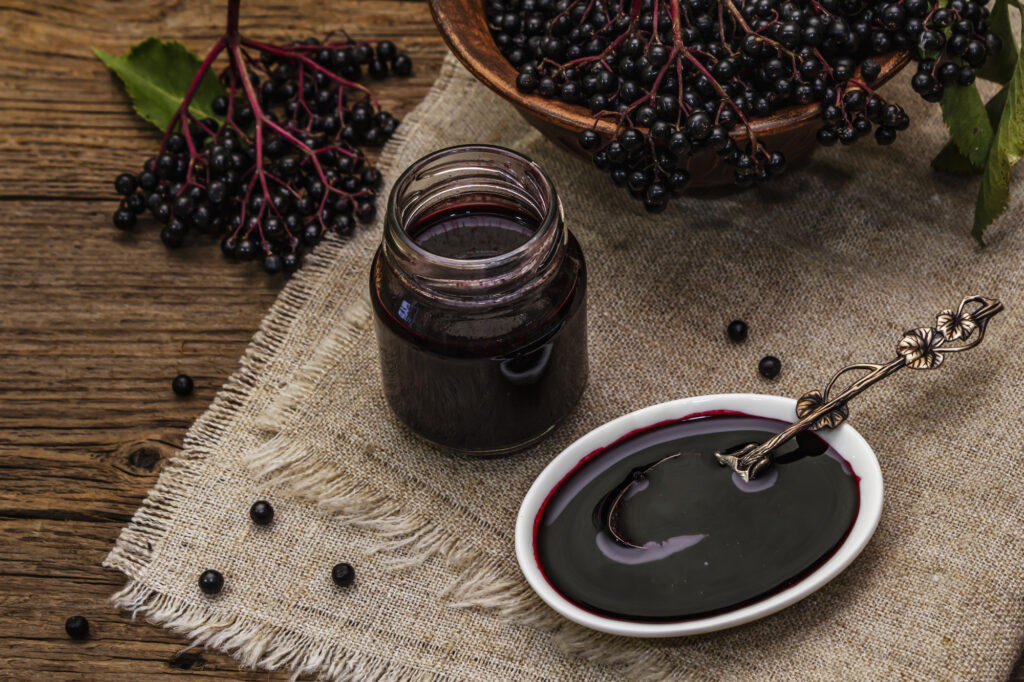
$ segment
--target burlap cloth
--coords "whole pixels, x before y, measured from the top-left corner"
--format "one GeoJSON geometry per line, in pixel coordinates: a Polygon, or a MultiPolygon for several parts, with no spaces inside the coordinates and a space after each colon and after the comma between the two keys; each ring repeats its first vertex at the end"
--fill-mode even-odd
{"type": "Polygon", "coordinates": [[[243,664],[344,678],[600,679],[617,676],[710,679],[1005,679],[1024,637],[1024,500],[1021,495],[1024,307],[1024,230],[1020,229],[1024,183],[1016,183],[1011,209],[988,234],[989,246],[979,250],[968,233],[977,182],[934,175],[927,163],[946,138],[938,113],[898,84],[887,89],[912,108],[916,124],[890,149],[871,144],[817,151],[812,160],[759,189],[715,198],[686,198],[654,218],[587,164],[550,144],[449,58],[431,94],[405,121],[384,156],[387,179],[428,151],[459,143],[493,143],[519,150],[539,162],[557,182],[568,224],[582,243],[590,270],[590,382],[578,410],[552,436],[527,452],[491,461],[450,456],[425,446],[398,423],[384,403],[367,296],[369,262],[380,237],[379,225],[343,243],[330,238],[285,288],[229,383],[195,426],[107,560],[131,578],[115,602],[205,644],[234,653],[243,664]],[[1002,298],[1008,311],[996,318],[983,345],[931,372],[903,372],[854,401],[852,422],[875,448],[884,473],[886,496],[881,526],[859,560],[823,590],[774,616],[728,631],[685,639],[640,640],[592,634],[557,617],[528,590],[513,557],[513,528],[518,505],[536,474],[567,444],[609,418],[654,403],[685,396],[734,391],[798,396],[847,363],[889,360],[902,330],[932,323],[935,313],[974,293],[1002,298]],[[196,578],[207,567],[224,572],[227,588],[213,600],[198,592],[196,578]],[[278,512],[271,528],[257,528],[246,519],[250,503],[270,499],[278,512]],[[330,582],[330,567],[343,559],[357,567],[356,585],[341,591],[330,582]],[[756,375],[757,360],[768,352],[783,359],[782,375],[770,383],[756,375]],[[742,346],[727,342],[724,327],[734,317],[748,321],[752,335],[742,346]]]}

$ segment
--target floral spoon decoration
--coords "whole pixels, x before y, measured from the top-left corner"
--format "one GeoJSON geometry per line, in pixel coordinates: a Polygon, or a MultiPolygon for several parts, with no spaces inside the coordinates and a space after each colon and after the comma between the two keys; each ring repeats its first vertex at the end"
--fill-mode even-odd
{"type": "MultiPolygon", "coordinates": [[[[731,468],[745,483],[755,479],[773,464],[773,451],[805,430],[831,429],[840,426],[849,416],[848,401],[872,385],[906,367],[917,370],[934,369],[942,364],[945,354],[959,352],[975,347],[983,340],[989,319],[1004,309],[1000,301],[979,296],[971,296],[963,300],[955,311],[951,309],[940,312],[933,327],[922,327],[905,332],[896,347],[897,357],[885,364],[863,363],[847,366],[835,373],[823,390],[813,390],[805,394],[797,401],[796,414],[799,420],[763,443],[748,443],[714,455],[723,467],[731,468]],[[855,370],[869,371],[836,395],[831,395],[839,376],[855,370]]],[[[679,455],[675,453],[653,463],[620,490],[607,510],[606,525],[611,535],[625,546],[643,548],[626,540],[616,528],[620,503],[629,497],[631,487],[653,469],[679,455]]]]}

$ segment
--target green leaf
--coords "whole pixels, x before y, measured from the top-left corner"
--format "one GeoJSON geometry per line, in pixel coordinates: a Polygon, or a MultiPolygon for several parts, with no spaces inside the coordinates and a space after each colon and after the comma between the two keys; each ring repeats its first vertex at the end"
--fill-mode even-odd
{"type": "Polygon", "coordinates": [[[1002,213],[1009,199],[1009,185],[1011,169],[1024,155],[1024,67],[1024,60],[1018,59],[1012,78],[1006,87],[1007,91],[1006,102],[989,154],[978,197],[972,234],[981,244],[985,228],[1002,213]]]}
{"type": "Polygon", "coordinates": [[[968,158],[961,153],[957,148],[955,143],[950,140],[934,158],[931,163],[933,169],[937,171],[953,175],[967,176],[980,174],[984,169],[973,165],[968,158]]]}
{"type": "Polygon", "coordinates": [[[1007,83],[1012,76],[1017,60],[1016,44],[1009,16],[1007,0],[996,0],[992,8],[988,21],[988,30],[999,37],[1002,42],[1002,47],[998,53],[989,56],[982,68],[977,71],[978,77],[1003,84],[1007,83]]]}
{"type": "MultiPolygon", "coordinates": [[[[151,37],[131,48],[127,55],[115,56],[98,49],[92,49],[95,55],[124,82],[127,91],[133,100],[135,111],[143,118],[162,130],[166,130],[184,98],[201,64],[200,58],[177,41],[164,41],[151,37]]],[[[189,107],[190,113],[198,118],[223,119],[212,112],[211,102],[216,97],[227,93],[212,71],[207,71],[196,89],[189,107]]]]}
{"type": "Polygon", "coordinates": [[[973,166],[982,167],[986,160],[993,135],[993,129],[977,88],[973,84],[966,87],[948,84],[941,102],[943,118],[959,151],[968,159],[973,166]]]}
{"type": "MultiPolygon", "coordinates": [[[[933,170],[958,175],[974,175],[982,173],[984,169],[984,161],[976,165],[959,150],[955,142],[950,140],[932,161],[933,170]]],[[[997,128],[1005,103],[1008,89],[1004,87],[991,98],[985,108],[990,124],[993,130],[997,128]]]]}

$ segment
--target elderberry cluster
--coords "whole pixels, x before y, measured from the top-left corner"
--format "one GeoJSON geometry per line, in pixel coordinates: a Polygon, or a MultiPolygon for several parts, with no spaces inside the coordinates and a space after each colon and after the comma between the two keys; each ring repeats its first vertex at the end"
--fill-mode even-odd
{"type": "Polygon", "coordinates": [[[215,98],[210,107],[223,120],[193,118],[185,102],[156,156],[146,161],[138,174],[123,173],[115,179],[115,189],[123,198],[112,220],[122,231],[135,227],[137,216],[148,210],[163,227],[159,236],[167,247],[181,247],[195,232],[219,238],[224,255],[239,260],[260,259],[266,272],[291,271],[299,266],[303,249],[317,244],[327,230],[350,234],[357,221],[368,222],[375,216],[375,191],[382,177],[360,149],[382,145],[394,132],[398,121],[380,108],[368,89],[358,83],[365,69],[372,78],[410,74],[413,63],[388,40],[377,43],[323,43],[313,38],[285,47],[242,42],[260,51],[257,60],[242,50],[220,77],[229,94],[215,98]],[[236,65],[244,59],[244,74],[236,65]]]}
{"type": "Polygon", "coordinates": [[[637,0],[484,0],[492,35],[507,60],[518,69],[517,89],[588,108],[595,117],[615,122],[617,135],[607,140],[591,129],[581,133],[578,144],[593,154],[593,161],[655,213],[688,184],[687,160],[701,153],[714,153],[733,168],[736,183],[744,186],[782,171],[787,162],[779,152],[764,148],[749,123],[795,105],[820,104],[823,123],[817,137],[822,144],[850,144],[873,131],[877,142],[888,145],[910,122],[901,106],[886,101],[873,87],[882,75],[882,66],[898,51],[907,50],[924,58],[913,80],[914,89],[931,102],[941,98],[944,84],[969,84],[988,55],[1001,48],[998,37],[989,32],[983,0],[637,0]]]}

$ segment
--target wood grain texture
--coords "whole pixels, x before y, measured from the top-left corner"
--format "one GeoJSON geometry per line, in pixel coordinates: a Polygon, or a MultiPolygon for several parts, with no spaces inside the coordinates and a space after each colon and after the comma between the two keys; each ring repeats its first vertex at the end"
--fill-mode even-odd
{"type": "MultiPolygon", "coordinates": [[[[122,575],[99,565],[186,431],[230,373],[281,285],[253,264],[225,264],[215,245],[203,243],[170,253],[159,242],[152,223],[132,234],[116,233],[109,221],[115,205],[111,183],[117,172],[137,166],[155,148],[157,133],[134,116],[121,87],[90,54],[93,46],[118,54],[148,35],[180,39],[197,52],[214,42],[223,20],[223,3],[188,0],[80,0],[0,0],[0,343],[0,680],[156,680],[187,675],[210,679],[284,680],[287,674],[241,671],[230,657],[204,650],[188,650],[184,639],[115,611],[106,600],[125,581],[122,575]],[[64,619],[77,613],[89,618],[94,636],[83,642],[70,641],[63,632],[64,619]],[[170,391],[171,378],[182,371],[196,378],[196,394],[183,400],[170,391]]],[[[401,116],[426,93],[445,51],[424,3],[395,0],[320,2],[312,0],[260,0],[243,6],[243,30],[256,38],[286,40],[343,27],[356,37],[391,38],[414,57],[414,77],[387,80],[376,88],[386,106],[401,116]]]]}
{"type": "MultiPolygon", "coordinates": [[[[158,132],[135,116],[121,86],[90,53],[93,46],[118,54],[149,35],[178,39],[200,53],[216,39],[224,19],[224,3],[193,0],[139,0],[135,2],[2,0],[0,8],[0,292],[0,679],[111,680],[159,679],[189,675],[211,679],[284,680],[288,675],[241,671],[232,658],[202,649],[181,653],[186,640],[112,609],[107,598],[125,582],[122,575],[99,565],[191,425],[236,366],[238,359],[280,288],[281,280],[265,276],[257,265],[225,263],[215,243],[202,243],[173,253],[164,248],[148,218],[131,234],[118,233],[109,221],[116,204],[111,183],[117,172],[136,168],[158,145],[158,132]],[[89,618],[94,636],[84,642],[70,641],[63,632],[64,619],[77,613],[89,618]],[[182,400],[171,393],[170,380],[180,371],[195,377],[195,395],[182,400]]],[[[385,106],[398,116],[410,110],[428,91],[446,51],[424,3],[395,0],[324,2],[264,0],[243,5],[243,31],[256,38],[285,41],[344,27],[355,37],[393,39],[414,58],[414,76],[373,85],[385,106]]]]}

